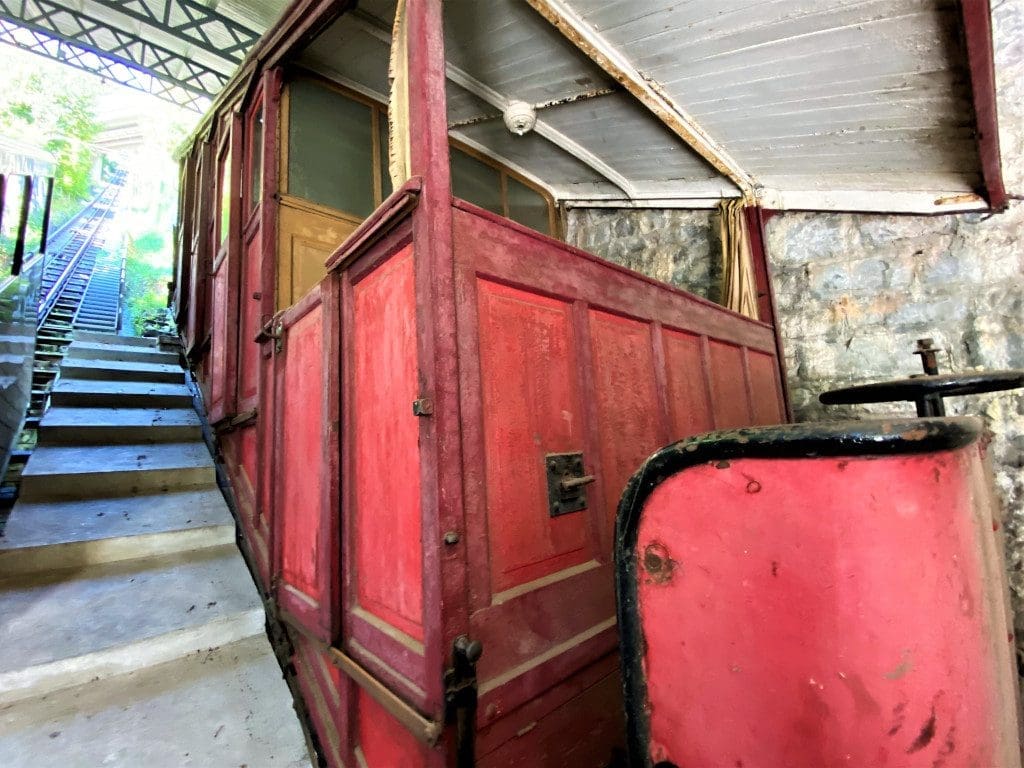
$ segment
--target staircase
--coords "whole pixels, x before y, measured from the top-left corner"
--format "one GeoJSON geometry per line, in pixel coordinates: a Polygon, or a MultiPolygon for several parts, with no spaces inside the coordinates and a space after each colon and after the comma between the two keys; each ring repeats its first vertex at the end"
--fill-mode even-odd
{"type": "Polygon", "coordinates": [[[309,767],[305,741],[278,664],[264,631],[265,618],[257,590],[235,543],[234,522],[215,482],[215,472],[177,355],[157,349],[155,340],[76,331],[51,394],[51,407],[40,422],[38,445],[23,474],[21,492],[0,545],[0,765],[9,768],[50,765],[72,768],[101,766],[309,767]]]}

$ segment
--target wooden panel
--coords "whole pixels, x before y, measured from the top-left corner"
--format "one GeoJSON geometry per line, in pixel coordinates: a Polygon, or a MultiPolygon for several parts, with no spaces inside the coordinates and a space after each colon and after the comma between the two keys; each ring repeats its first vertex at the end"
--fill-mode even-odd
{"type": "Polygon", "coordinates": [[[258,227],[246,246],[242,275],[242,282],[240,294],[241,324],[238,342],[239,356],[238,407],[240,411],[247,411],[256,407],[259,383],[260,347],[255,341],[256,336],[260,329],[262,268],[262,241],[258,227]]]}
{"type": "Polygon", "coordinates": [[[736,346],[713,340],[709,342],[709,358],[715,420],[715,428],[722,429],[749,426],[752,420],[748,401],[742,349],[736,346]]]}
{"type": "Polygon", "coordinates": [[[355,575],[359,606],[415,639],[423,640],[422,562],[418,418],[412,413],[412,401],[418,398],[413,248],[406,247],[353,286],[354,316],[353,342],[354,364],[353,401],[351,405],[354,427],[354,507],[355,575]]]}
{"type": "Polygon", "coordinates": [[[331,254],[360,223],[359,219],[333,214],[326,209],[300,205],[286,200],[280,204],[277,304],[279,310],[295,303],[326,275],[325,262],[331,254]]]}
{"type": "Polygon", "coordinates": [[[227,316],[228,312],[229,275],[228,260],[224,258],[212,278],[213,301],[212,308],[212,338],[209,356],[209,376],[210,396],[208,414],[211,423],[215,423],[227,415],[225,407],[226,399],[228,352],[227,345],[229,320],[227,316]]]}
{"type": "Polygon", "coordinates": [[[278,460],[279,510],[279,526],[282,578],[289,585],[297,589],[313,602],[321,600],[321,581],[318,577],[321,500],[323,414],[322,410],[324,381],[322,365],[323,317],[321,311],[313,310],[300,319],[289,329],[285,339],[286,356],[284,362],[281,410],[280,453],[278,460]]]}
{"type": "Polygon", "coordinates": [[[358,724],[357,728],[361,761],[360,765],[367,768],[425,768],[427,764],[425,749],[412,735],[409,731],[364,691],[360,689],[358,693],[358,724]]]}
{"type": "Polygon", "coordinates": [[[780,401],[780,386],[777,368],[773,357],[765,354],[748,350],[748,360],[753,416],[753,423],[760,425],[781,423],[785,421],[780,401]]]}
{"type": "Polygon", "coordinates": [[[614,524],[615,510],[627,480],[637,469],[645,458],[664,442],[661,436],[663,422],[658,394],[650,324],[597,311],[590,311],[590,331],[593,354],[593,395],[600,434],[601,480],[604,490],[606,535],[610,534],[614,524]]]}
{"type": "Polygon", "coordinates": [[[701,338],[695,335],[666,329],[663,333],[663,339],[667,386],[667,398],[671,439],[675,440],[714,429],[701,348],[701,338]]]}
{"type": "Polygon", "coordinates": [[[586,516],[580,511],[552,518],[548,512],[545,454],[583,450],[583,432],[571,304],[487,281],[478,282],[482,390],[488,529],[492,590],[497,593],[588,560],[586,516]]]}

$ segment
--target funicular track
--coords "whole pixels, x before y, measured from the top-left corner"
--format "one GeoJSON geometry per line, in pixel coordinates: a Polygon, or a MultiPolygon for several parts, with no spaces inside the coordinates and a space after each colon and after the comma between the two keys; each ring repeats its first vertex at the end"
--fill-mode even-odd
{"type": "Polygon", "coordinates": [[[9,503],[16,497],[21,473],[32,451],[39,422],[46,410],[50,393],[75,329],[116,333],[118,329],[123,278],[123,256],[118,249],[109,249],[104,239],[104,226],[114,215],[116,203],[125,181],[122,171],[116,175],[83,210],[49,237],[50,247],[41,281],[30,404],[19,443],[12,455],[6,478],[0,490],[0,498],[9,503]]]}

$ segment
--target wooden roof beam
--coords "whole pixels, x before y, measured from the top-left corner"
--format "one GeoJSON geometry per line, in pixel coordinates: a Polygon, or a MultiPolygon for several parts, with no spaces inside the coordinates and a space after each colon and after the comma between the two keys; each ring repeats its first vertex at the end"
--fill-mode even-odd
{"type": "MultiPolygon", "coordinates": [[[[618,188],[629,198],[635,197],[636,193],[633,184],[624,176],[587,149],[561,132],[551,126],[538,116],[533,131],[571,155],[618,188]]],[[[499,110],[504,112],[511,100],[449,62],[446,62],[446,75],[447,79],[499,110]]],[[[375,19],[364,12],[356,10],[349,15],[352,21],[371,36],[390,46],[391,42],[391,31],[378,23],[375,19]]]]}
{"type": "Polygon", "coordinates": [[[647,78],[616,48],[606,40],[561,0],[525,0],[528,4],[538,12],[573,44],[634,96],[662,122],[714,168],[737,185],[745,197],[753,198],[757,183],[696,121],[662,91],[659,84],[647,78]]]}

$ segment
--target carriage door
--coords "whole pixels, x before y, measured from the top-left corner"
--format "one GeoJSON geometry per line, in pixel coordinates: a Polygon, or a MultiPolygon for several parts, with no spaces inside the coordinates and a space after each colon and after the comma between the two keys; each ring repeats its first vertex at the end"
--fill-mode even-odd
{"type": "Polygon", "coordinates": [[[217,213],[214,223],[214,241],[216,249],[211,272],[212,295],[211,308],[212,337],[209,357],[210,373],[209,418],[212,425],[234,413],[237,325],[231,320],[237,316],[239,243],[240,216],[241,118],[233,113],[218,146],[216,186],[217,213]]]}

